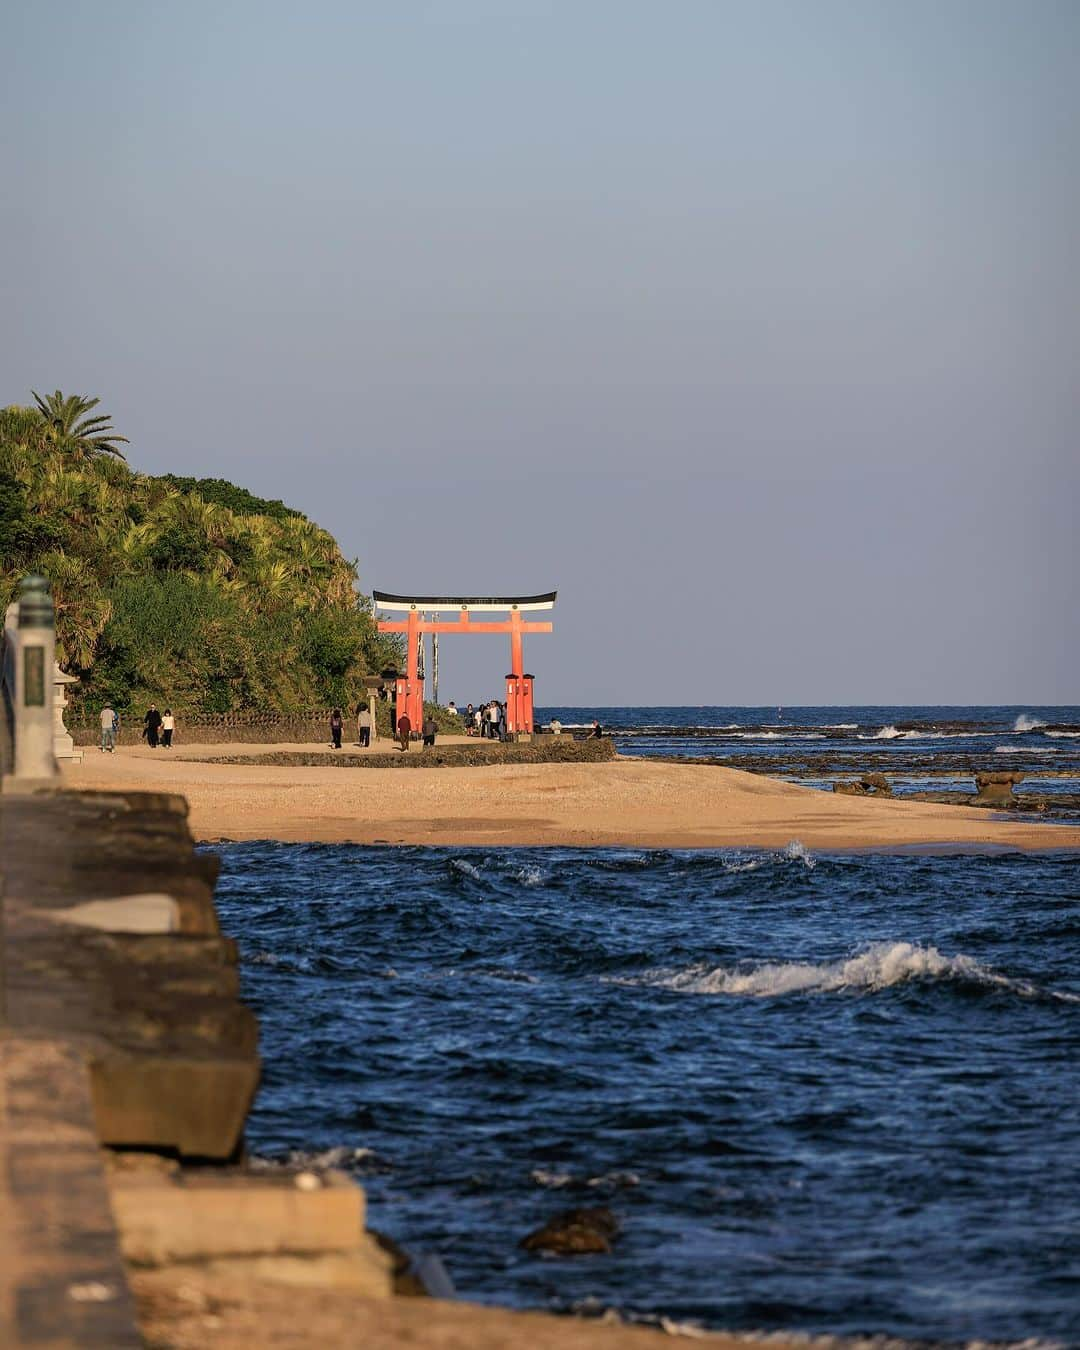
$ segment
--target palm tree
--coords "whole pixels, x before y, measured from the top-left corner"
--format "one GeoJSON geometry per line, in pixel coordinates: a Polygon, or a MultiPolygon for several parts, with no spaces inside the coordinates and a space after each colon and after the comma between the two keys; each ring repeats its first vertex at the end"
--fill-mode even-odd
{"type": "Polygon", "coordinates": [[[107,415],[88,416],[101,400],[78,395],[64,396],[59,389],[44,398],[32,391],[37,406],[48,427],[49,438],[58,450],[82,461],[90,461],[102,455],[112,455],[124,460],[124,454],[118,447],[117,442],[128,443],[128,439],[117,434],[111,427],[111,418],[107,415]]]}

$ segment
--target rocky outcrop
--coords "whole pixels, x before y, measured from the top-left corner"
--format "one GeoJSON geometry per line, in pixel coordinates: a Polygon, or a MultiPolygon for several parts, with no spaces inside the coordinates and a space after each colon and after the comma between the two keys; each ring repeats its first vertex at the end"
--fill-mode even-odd
{"type": "Polygon", "coordinates": [[[611,1211],[605,1207],[573,1209],[557,1215],[522,1240],[521,1245],[526,1251],[565,1255],[609,1253],[619,1228],[618,1223],[611,1211]]]}
{"type": "Polygon", "coordinates": [[[607,761],[616,757],[613,741],[608,737],[574,740],[565,736],[561,738],[545,738],[540,742],[503,743],[478,740],[475,744],[454,744],[423,749],[415,745],[407,752],[394,751],[357,754],[348,752],[298,751],[280,751],[248,756],[208,756],[199,762],[250,765],[264,765],[294,767],[325,766],[365,769],[463,767],[498,764],[588,762],[607,761]]]}
{"type": "Polygon", "coordinates": [[[834,793],[857,796],[876,796],[892,798],[893,794],[890,783],[883,773],[875,772],[868,772],[857,780],[838,781],[832,785],[834,793]]]}
{"type": "Polygon", "coordinates": [[[975,777],[977,792],[973,805],[997,807],[1010,807],[1016,805],[1016,799],[1013,790],[1014,785],[1022,781],[1025,776],[1022,772],[1013,771],[1009,772],[979,772],[975,777]]]}

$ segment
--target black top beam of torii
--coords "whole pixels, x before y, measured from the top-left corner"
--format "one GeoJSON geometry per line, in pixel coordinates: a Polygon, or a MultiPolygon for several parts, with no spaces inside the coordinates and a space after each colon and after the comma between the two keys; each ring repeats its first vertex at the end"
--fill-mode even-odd
{"type": "Polygon", "coordinates": [[[556,591],[534,595],[501,597],[463,596],[453,597],[398,594],[373,590],[372,597],[375,607],[384,609],[437,611],[442,610],[508,610],[512,611],[552,609],[558,596],[556,591]]]}

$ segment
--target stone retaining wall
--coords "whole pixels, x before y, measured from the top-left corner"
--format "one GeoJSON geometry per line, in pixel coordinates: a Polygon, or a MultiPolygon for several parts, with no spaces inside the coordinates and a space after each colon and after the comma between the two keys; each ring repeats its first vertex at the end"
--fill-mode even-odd
{"type": "MultiPolygon", "coordinates": [[[[329,741],[330,708],[308,712],[286,713],[251,711],[224,713],[198,713],[178,714],[174,742],[178,747],[184,743],[301,743],[329,741]]],[[[100,726],[96,713],[92,719],[68,720],[69,729],[76,745],[85,746],[97,745],[100,741],[100,726]]],[[[142,738],[142,719],[121,715],[121,726],[116,740],[119,745],[136,745],[142,738]]],[[[346,729],[350,728],[355,720],[351,713],[346,713],[346,729]]]]}

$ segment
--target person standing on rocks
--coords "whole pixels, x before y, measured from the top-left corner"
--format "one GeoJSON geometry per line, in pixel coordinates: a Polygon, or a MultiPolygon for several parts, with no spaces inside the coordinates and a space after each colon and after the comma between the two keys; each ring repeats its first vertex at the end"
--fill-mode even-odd
{"type": "Polygon", "coordinates": [[[340,708],[335,707],[332,711],[330,717],[330,728],[333,748],[341,750],[342,744],[343,718],[340,708]]]}
{"type": "Polygon", "coordinates": [[[400,748],[402,752],[407,752],[412,729],[411,720],[407,713],[403,713],[397,723],[397,731],[400,748]]]}
{"type": "Polygon", "coordinates": [[[111,705],[107,703],[100,713],[101,740],[100,751],[111,753],[115,751],[116,735],[119,724],[119,717],[111,705]]]}
{"type": "Polygon", "coordinates": [[[162,717],[155,704],[151,704],[144,718],[144,736],[150,748],[158,748],[159,733],[162,723],[162,717]]]}
{"type": "Polygon", "coordinates": [[[166,708],[162,717],[161,730],[161,739],[163,748],[171,748],[173,736],[175,728],[175,718],[170,708],[166,708]]]}

